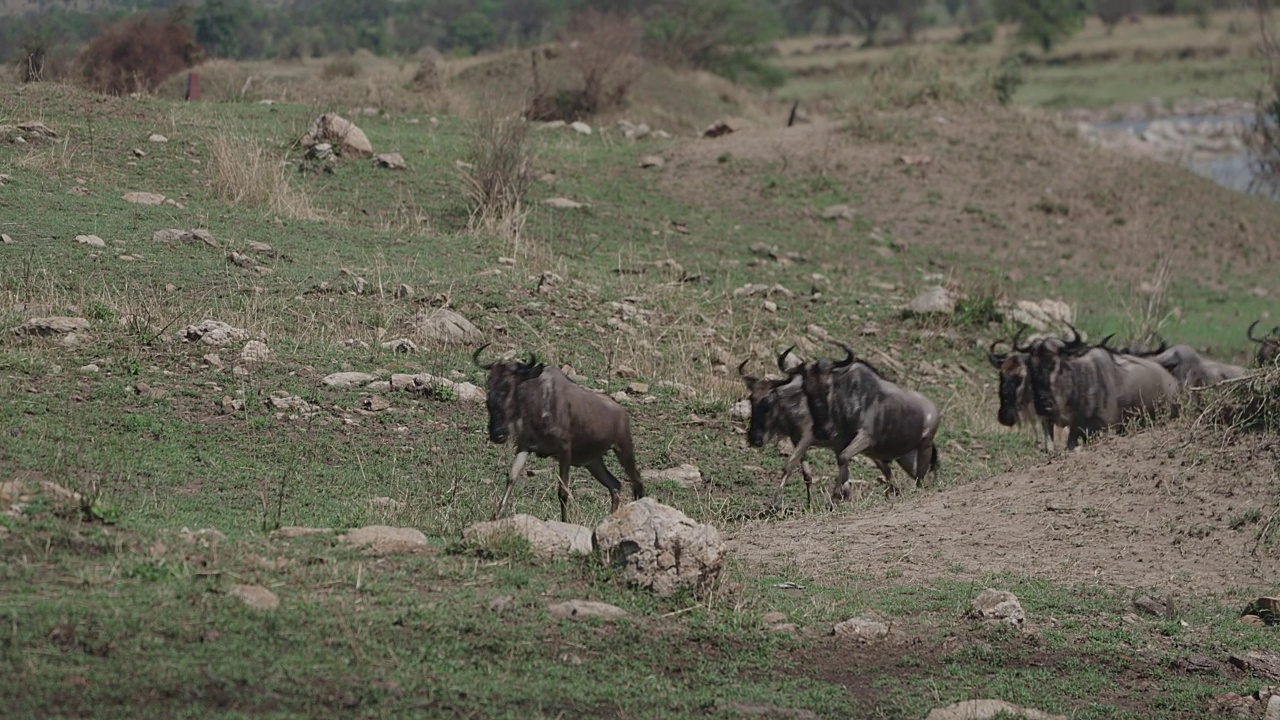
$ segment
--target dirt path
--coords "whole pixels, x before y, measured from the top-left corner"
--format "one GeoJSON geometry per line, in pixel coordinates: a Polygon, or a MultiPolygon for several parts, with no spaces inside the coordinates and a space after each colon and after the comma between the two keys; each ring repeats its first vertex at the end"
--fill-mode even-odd
{"type": "Polygon", "coordinates": [[[1039,465],[959,487],[919,492],[893,504],[855,513],[820,514],[778,522],[756,522],[741,529],[730,539],[733,550],[741,560],[773,567],[792,565],[807,575],[881,578],[891,571],[895,582],[919,582],[941,577],[959,580],[978,578],[989,573],[1008,572],[1063,582],[1171,590],[1198,595],[1215,595],[1247,588],[1271,590],[1280,574],[1280,551],[1256,543],[1280,496],[1273,441],[1258,440],[1220,452],[1200,444],[1188,444],[1175,429],[1106,439],[1070,456],[1059,455],[1039,465]]]}

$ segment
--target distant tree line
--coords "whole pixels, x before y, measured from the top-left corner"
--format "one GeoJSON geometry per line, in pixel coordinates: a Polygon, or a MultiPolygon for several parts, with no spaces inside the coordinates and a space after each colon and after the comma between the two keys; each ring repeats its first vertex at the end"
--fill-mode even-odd
{"type": "MultiPolygon", "coordinates": [[[[485,50],[520,46],[554,39],[577,13],[588,10],[640,17],[647,48],[666,57],[729,73],[762,71],[759,49],[777,36],[857,32],[865,35],[868,44],[911,39],[918,29],[943,22],[978,27],[994,18],[1047,27],[1068,25],[1095,11],[1110,26],[1135,13],[1200,13],[1231,0],[366,0],[360,3],[349,0],[206,0],[186,3],[174,0],[132,0],[107,10],[77,11],[71,3],[40,0],[25,14],[0,18],[0,57],[11,64],[35,52],[71,54],[108,24],[132,13],[174,10],[188,21],[205,56],[239,59],[311,57],[363,50],[382,55],[409,54],[429,46],[447,54],[469,54],[485,50]]],[[[1054,31],[1042,30],[1039,35],[1057,37],[1054,31]]]]}

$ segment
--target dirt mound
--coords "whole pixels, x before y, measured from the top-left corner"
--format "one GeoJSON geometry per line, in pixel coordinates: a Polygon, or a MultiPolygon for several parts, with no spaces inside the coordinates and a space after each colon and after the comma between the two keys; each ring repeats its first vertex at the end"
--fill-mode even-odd
{"type": "MultiPolygon", "coordinates": [[[[663,177],[672,195],[716,208],[734,208],[753,221],[791,232],[830,234],[844,249],[863,241],[857,234],[831,231],[831,221],[822,219],[823,203],[850,201],[857,214],[853,229],[876,227],[896,243],[933,251],[941,262],[1028,270],[1028,278],[1066,274],[1085,277],[1145,278],[1167,248],[1180,275],[1207,277],[1232,270],[1242,272],[1280,259],[1280,205],[1232,192],[1192,173],[1152,161],[1133,159],[1086,145],[1074,128],[1039,113],[973,104],[917,107],[908,110],[856,113],[850,120],[741,131],[672,148],[663,177]]],[[[866,261],[844,252],[850,263],[866,261]]]]}
{"type": "Polygon", "coordinates": [[[1280,490],[1274,437],[1245,436],[1214,443],[1189,441],[1185,430],[1165,428],[1130,436],[1105,438],[1071,455],[1056,456],[1039,465],[941,491],[919,493],[893,505],[854,514],[821,515],[745,526],[730,539],[731,554],[750,563],[801,570],[805,575],[832,578],[855,574],[874,579],[892,571],[895,584],[941,579],[964,580],[1005,572],[1062,582],[1163,589],[1198,595],[1219,595],[1247,588],[1271,589],[1280,569],[1280,550],[1258,538],[1278,534],[1272,524],[1280,490]]]}

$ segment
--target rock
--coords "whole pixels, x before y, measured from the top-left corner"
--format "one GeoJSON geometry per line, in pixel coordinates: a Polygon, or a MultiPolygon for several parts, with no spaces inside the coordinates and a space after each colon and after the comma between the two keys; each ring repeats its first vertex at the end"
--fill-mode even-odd
{"type": "Polygon", "coordinates": [[[10,235],[4,233],[0,233],[0,244],[9,245],[17,243],[10,235]]]}
{"type": "Polygon", "coordinates": [[[240,360],[247,362],[260,362],[266,360],[270,354],[270,349],[266,344],[258,340],[250,340],[244,346],[240,354],[240,360]]]}
{"type": "Polygon", "coordinates": [[[306,150],[304,158],[314,160],[324,160],[333,157],[333,146],[329,143],[317,143],[306,150]]]}
{"type": "Polygon", "coordinates": [[[1231,655],[1230,660],[1231,664],[1251,674],[1273,681],[1280,681],[1280,654],[1270,651],[1252,650],[1242,655],[1231,655]]]}
{"type": "Polygon", "coordinates": [[[402,156],[398,153],[385,153],[375,156],[375,164],[380,167],[395,170],[402,170],[406,168],[405,162],[402,156]]]}
{"type": "Polygon", "coordinates": [[[1208,701],[1210,716],[1221,716],[1254,720],[1264,711],[1262,704],[1254,696],[1242,696],[1233,692],[1211,695],[1208,701]]]}
{"type": "Polygon", "coordinates": [[[339,144],[344,154],[348,153],[365,157],[373,156],[373,148],[365,133],[352,122],[334,113],[325,113],[316,118],[308,131],[300,140],[301,145],[308,148],[325,142],[339,144]]]}
{"type": "Polygon", "coordinates": [[[186,326],[183,330],[183,336],[189,341],[199,341],[209,346],[220,347],[249,339],[249,332],[244,329],[233,327],[226,323],[210,319],[206,319],[198,324],[186,326]]]}
{"type": "Polygon", "coordinates": [[[661,156],[655,155],[644,155],[639,160],[639,168],[660,168],[665,165],[665,161],[661,156]]]}
{"type": "Polygon", "coordinates": [[[469,382],[461,382],[452,385],[453,390],[459,402],[467,404],[482,404],[486,402],[487,395],[485,390],[469,382]]]}
{"type": "Polygon", "coordinates": [[[1067,720],[1066,716],[1049,714],[1039,710],[1018,706],[1001,700],[983,699],[963,701],[946,707],[931,710],[924,720],[990,720],[1002,716],[1013,718],[1024,718],[1028,720],[1067,720]]]}
{"type": "Polygon", "coordinates": [[[394,295],[397,299],[411,299],[414,295],[414,291],[411,285],[402,283],[397,288],[394,295]]]}
{"type": "Polygon", "coordinates": [[[908,315],[922,316],[935,314],[950,315],[954,313],[957,299],[953,293],[945,287],[935,285],[927,288],[910,302],[905,310],[908,315]]]}
{"type": "Polygon", "coordinates": [[[1009,592],[990,589],[986,589],[975,598],[969,616],[985,621],[1007,623],[1021,628],[1025,621],[1025,613],[1015,595],[1009,592]]]}
{"type": "Polygon", "coordinates": [[[649,392],[649,384],[638,382],[632,382],[626,388],[629,393],[638,394],[645,394],[649,392]]]}
{"type": "Polygon", "coordinates": [[[729,412],[730,418],[734,420],[750,420],[752,412],[751,409],[751,404],[749,400],[739,400],[731,408],[729,412]]]}
{"type": "Polygon", "coordinates": [[[1264,716],[1264,720],[1280,720],[1280,694],[1274,694],[1269,698],[1264,716]]]}
{"type": "Polygon", "coordinates": [[[569,124],[569,128],[578,134],[587,135],[592,135],[592,129],[586,122],[576,121],[569,124]]]}
{"type": "Polygon", "coordinates": [[[98,365],[93,363],[90,363],[79,368],[80,373],[93,374],[97,373],[101,370],[98,365]]]}
{"type": "Polygon", "coordinates": [[[417,345],[411,340],[407,338],[398,338],[380,343],[380,347],[393,353],[406,354],[416,353],[418,349],[417,345]]]}
{"type": "Polygon", "coordinates": [[[489,611],[500,615],[506,612],[516,606],[516,602],[513,596],[506,595],[493,598],[486,606],[489,611]]]}
{"type": "Polygon", "coordinates": [[[551,605],[547,608],[549,615],[558,620],[582,620],[590,618],[598,618],[602,620],[613,620],[628,616],[628,612],[616,606],[601,602],[585,600],[572,600],[551,605]]]}
{"type": "Polygon", "coordinates": [[[816,720],[819,716],[812,711],[805,709],[789,708],[773,705],[732,701],[714,706],[714,712],[715,716],[773,718],[799,720],[816,720]]]}
{"type": "Polygon", "coordinates": [[[585,207],[585,205],[567,198],[561,197],[556,197],[543,200],[543,204],[556,209],[575,209],[585,207]]]}
{"type": "Polygon", "coordinates": [[[86,331],[89,329],[89,321],[83,318],[75,317],[55,316],[57,317],[32,317],[20,325],[12,329],[13,334],[21,336],[37,336],[46,337],[86,331]]]}
{"type": "Polygon", "coordinates": [[[766,312],[775,313],[777,312],[778,306],[776,302],[769,300],[764,300],[762,303],[762,307],[766,312]]]}
{"type": "Polygon", "coordinates": [[[476,341],[480,336],[480,331],[469,321],[459,313],[443,308],[419,313],[406,322],[424,340],[447,344],[467,344],[476,341]]]}
{"type": "Polygon", "coordinates": [[[96,235],[77,235],[75,239],[79,243],[98,248],[105,248],[106,244],[103,239],[96,235]]]}
{"type": "Polygon", "coordinates": [[[122,199],[127,202],[145,205],[160,205],[164,203],[166,199],[164,195],[147,192],[130,192],[122,195],[122,199]]]}
{"type": "Polygon", "coordinates": [[[870,643],[887,637],[890,631],[889,625],[876,619],[860,616],[835,624],[832,631],[836,636],[851,638],[863,643],[870,643]]]}
{"type": "Polygon", "coordinates": [[[685,463],[676,467],[660,470],[646,469],[641,472],[642,479],[647,482],[652,481],[666,481],[673,482],[682,487],[688,488],[696,486],[702,483],[703,479],[698,467],[694,465],[685,463]]]}
{"type": "Polygon", "coordinates": [[[828,206],[822,211],[821,215],[823,219],[834,220],[843,220],[852,221],[856,219],[856,211],[852,205],[846,203],[828,206]]]}
{"type": "Polygon", "coordinates": [[[224,396],[220,403],[220,407],[223,414],[228,414],[240,411],[244,409],[244,401],[241,399],[224,396]]]}
{"type": "Polygon", "coordinates": [[[429,547],[426,537],[422,532],[412,528],[399,528],[381,525],[372,525],[353,530],[339,538],[348,544],[359,547],[364,547],[377,554],[407,553],[416,551],[429,547]]]}
{"type": "Polygon", "coordinates": [[[284,526],[270,533],[270,539],[293,539],[328,534],[335,531],[331,528],[322,528],[295,526],[284,526]]]}
{"type": "Polygon", "coordinates": [[[372,395],[361,399],[360,404],[362,409],[371,412],[380,412],[391,408],[391,402],[386,398],[380,395],[372,395]]]}
{"type": "Polygon", "coordinates": [[[566,125],[565,121],[561,120],[554,120],[545,122],[538,126],[538,130],[556,130],[565,127],[566,125]]]}
{"type": "Polygon", "coordinates": [[[1153,617],[1166,617],[1168,613],[1168,609],[1165,602],[1157,600],[1143,594],[1132,601],[1133,607],[1140,612],[1153,617]]]}
{"type": "Polygon", "coordinates": [[[702,137],[707,138],[714,138],[733,133],[736,129],[727,121],[721,120],[711,124],[702,132],[702,137]]]}
{"type": "Polygon", "coordinates": [[[1014,322],[1027,325],[1037,332],[1057,334],[1061,336],[1069,332],[1068,324],[1074,323],[1074,314],[1070,304],[1057,300],[1045,299],[1040,301],[1018,300],[1013,305],[1002,308],[1007,317],[1014,322]]]}
{"type": "Polygon", "coordinates": [[[152,238],[153,242],[202,242],[207,246],[216,248],[220,247],[212,233],[205,229],[189,230],[191,231],[170,228],[153,232],[152,238]]]}
{"type": "Polygon", "coordinates": [[[1272,625],[1280,623],[1280,598],[1272,597],[1261,597],[1248,604],[1241,615],[1253,615],[1263,620],[1265,624],[1272,625]]]}
{"type": "Polygon", "coordinates": [[[256,610],[268,611],[276,609],[280,602],[277,596],[267,588],[256,585],[250,585],[236,584],[229,587],[229,594],[240,599],[247,606],[256,610]]]}
{"type": "Polygon", "coordinates": [[[519,514],[494,521],[473,524],[462,531],[463,538],[469,543],[479,545],[489,545],[502,536],[512,535],[526,539],[537,556],[546,559],[552,559],[577,555],[589,555],[592,551],[591,529],[583,526],[555,521],[544,521],[527,514],[519,514]]]}
{"type": "Polygon", "coordinates": [[[604,520],[596,529],[593,538],[593,546],[600,551],[607,562],[624,568],[624,575],[632,584],[651,590],[660,596],[668,596],[685,589],[692,589],[696,594],[709,590],[717,578],[724,562],[724,544],[718,531],[712,526],[694,522],[683,513],[650,497],[627,504],[604,520]]]}
{"type": "Polygon", "coordinates": [[[154,143],[168,143],[168,139],[166,136],[156,133],[154,133],[148,136],[148,141],[154,143]]]}
{"type": "Polygon", "coordinates": [[[339,372],[328,375],[321,380],[321,384],[329,388],[344,389],[365,385],[378,379],[377,375],[361,372],[339,372]]]}

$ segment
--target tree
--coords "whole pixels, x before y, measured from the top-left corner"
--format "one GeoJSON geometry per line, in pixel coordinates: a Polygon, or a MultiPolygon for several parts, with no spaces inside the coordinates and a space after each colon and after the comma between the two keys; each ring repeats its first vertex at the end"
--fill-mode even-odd
{"type": "Polygon", "coordinates": [[[471,54],[492,45],[496,35],[496,31],[492,23],[481,12],[471,12],[460,17],[451,24],[449,38],[452,46],[467,49],[471,54]]]}
{"type": "Polygon", "coordinates": [[[1108,36],[1112,35],[1116,26],[1128,16],[1135,11],[1134,0],[1095,0],[1095,13],[1104,26],[1108,36]]]}
{"type": "MultiPolygon", "coordinates": [[[[851,22],[856,29],[865,36],[864,46],[874,45],[884,20],[898,11],[904,0],[799,0],[802,5],[811,9],[826,8],[832,16],[832,20],[837,22],[842,19],[851,22]]],[[[908,4],[914,2],[917,9],[924,4],[913,0],[905,0],[908,4]]]]}
{"type": "Polygon", "coordinates": [[[194,21],[196,39],[209,55],[221,57],[236,58],[240,56],[240,37],[249,20],[252,9],[245,0],[207,0],[196,16],[194,21]]]}
{"type": "Polygon", "coordinates": [[[994,10],[998,19],[1017,23],[1019,27],[1018,35],[1021,39],[1038,44],[1047,54],[1057,42],[1070,36],[1082,27],[1084,18],[1084,8],[1081,0],[994,0],[994,10]]]}

